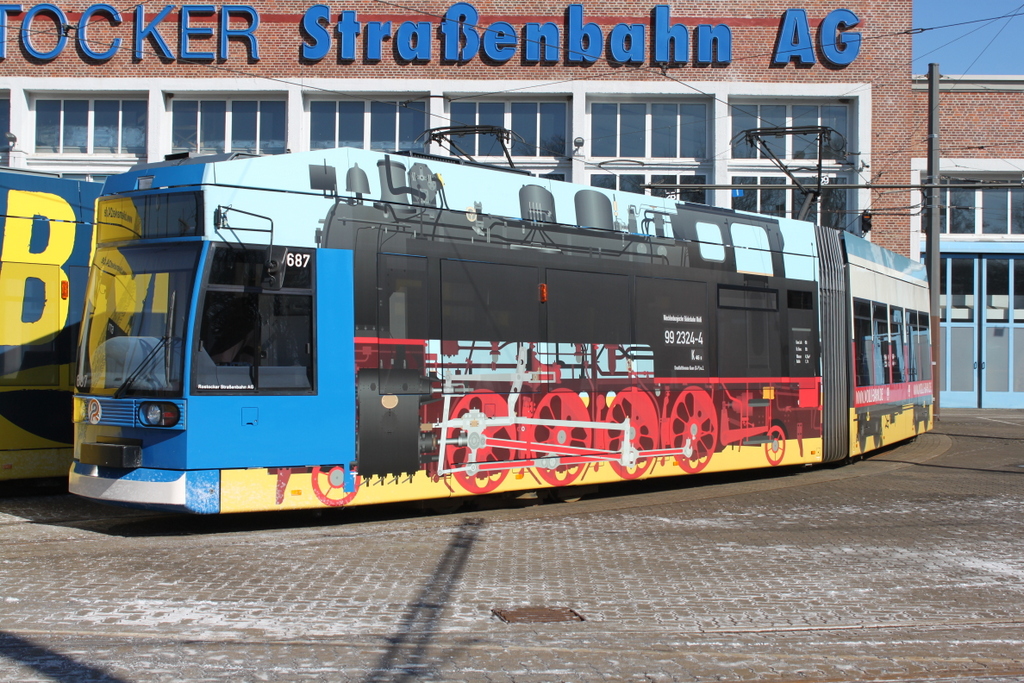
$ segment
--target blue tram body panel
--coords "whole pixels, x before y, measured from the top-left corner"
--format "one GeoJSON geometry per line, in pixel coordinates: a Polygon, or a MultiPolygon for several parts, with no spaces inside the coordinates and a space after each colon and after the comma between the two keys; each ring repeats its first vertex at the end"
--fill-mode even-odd
{"type": "Polygon", "coordinates": [[[98,407],[97,423],[79,422],[77,443],[137,443],[142,447],[139,468],[114,467],[76,462],[71,473],[72,490],[86,496],[138,506],[198,513],[219,513],[220,471],[224,469],[267,468],[306,468],[328,463],[351,464],[355,459],[356,430],[354,325],[352,295],[352,252],[344,250],[318,250],[316,261],[317,292],[316,343],[318,350],[316,392],[307,396],[269,395],[233,396],[187,392],[184,399],[168,401],[179,407],[181,419],[174,427],[162,429],[141,425],[138,413],[145,399],[79,396],[85,414],[93,401],[98,407]]]}
{"type": "MultiPolygon", "coordinates": [[[[187,458],[180,467],[187,469],[312,466],[327,462],[348,462],[354,458],[355,406],[352,282],[352,252],[343,250],[317,250],[316,340],[318,348],[316,393],[304,396],[286,395],[228,395],[194,394],[189,397],[189,417],[187,458]]],[[[155,467],[172,466],[153,461],[155,467]]]]}

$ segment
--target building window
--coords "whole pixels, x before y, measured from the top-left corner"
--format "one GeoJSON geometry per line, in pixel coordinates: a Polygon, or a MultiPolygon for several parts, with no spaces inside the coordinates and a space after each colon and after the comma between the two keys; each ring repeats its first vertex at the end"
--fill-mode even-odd
{"type": "Polygon", "coordinates": [[[89,174],[67,173],[61,173],[61,178],[69,180],[93,182],[103,182],[110,176],[107,174],[89,174]]]}
{"type": "Polygon", "coordinates": [[[622,174],[606,173],[591,175],[591,186],[620,191],[641,194],[649,194],[653,196],[672,198],[677,200],[698,203],[706,203],[706,191],[702,189],[658,188],[648,188],[644,185],[685,185],[690,184],[699,185],[706,184],[706,175],[622,174]]]}
{"type": "Polygon", "coordinates": [[[286,152],[286,105],[285,101],[215,100],[175,100],[172,109],[172,151],[177,152],[194,152],[207,153],[240,152],[266,154],[280,154],[286,152]]]}
{"type": "Polygon", "coordinates": [[[148,113],[148,103],[142,100],[72,99],[63,100],[49,99],[40,99],[35,102],[36,123],[35,152],[69,154],[128,154],[140,156],[146,153],[148,113]]]}
{"type": "MultiPolygon", "coordinates": [[[[797,218],[802,207],[806,194],[795,188],[788,191],[785,187],[775,188],[763,188],[757,189],[732,189],[732,209],[777,216],[797,218]]],[[[847,190],[830,188],[824,185],[819,200],[812,205],[804,220],[828,227],[846,230],[858,217],[847,210],[847,190]]],[[[787,185],[788,179],[783,177],[734,176],[731,184],[768,185],[787,185]]],[[[810,189],[816,185],[816,178],[808,178],[800,177],[801,182],[810,189]]],[[[831,178],[833,182],[846,183],[844,178],[831,178]]]]}
{"type": "MultiPolygon", "coordinates": [[[[979,183],[978,187],[956,188],[941,189],[940,229],[942,233],[973,235],[977,234],[1004,235],[1024,235],[1024,189],[998,188],[988,188],[979,183]]],[[[959,179],[951,182],[965,182],[959,179]]]]}
{"type": "MultiPolygon", "coordinates": [[[[651,188],[650,192],[653,196],[668,197],[681,201],[704,204],[708,204],[706,189],[660,188],[651,188]]],[[[698,185],[707,184],[706,175],[673,175],[651,174],[650,183],[654,185],[698,185]]]]}
{"type": "Polygon", "coordinates": [[[426,129],[426,104],[422,102],[348,101],[310,101],[310,149],[326,149],[340,147],[368,148],[380,151],[426,151],[426,141],[420,137],[426,129]]]}
{"type": "MultiPolygon", "coordinates": [[[[844,139],[834,139],[832,144],[823,147],[823,158],[836,160],[844,158],[845,141],[849,138],[848,109],[847,105],[771,104],[760,105],[751,104],[731,106],[733,140],[732,158],[741,159],[770,158],[762,149],[749,145],[743,135],[744,131],[759,128],[782,128],[812,126],[827,126],[840,134],[844,139]]],[[[780,158],[803,159],[818,159],[817,135],[787,135],[780,137],[765,137],[765,143],[774,155],[780,158]]]]}
{"type": "MultiPolygon", "coordinates": [[[[459,102],[450,104],[450,126],[486,125],[496,126],[511,130],[514,134],[510,150],[510,155],[524,157],[566,157],[567,105],[563,102],[459,102]]],[[[452,141],[464,152],[471,155],[488,156],[503,156],[501,145],[493,134],[473,136],[456,136],[452,141]]]]}
{"type": "Polygon", "coordinates": [[[10,130],[10,100],[7,98],[0,98],[0,152],[9,152],[12,146],[10,140],[6,135],[10,130]]]}
{"type": "Polygon", "coordinates": [[[705,158],[707,154],[707,106],[701,103],[592,103],[591,108],[591,154],[596,157],[705,158]]]}

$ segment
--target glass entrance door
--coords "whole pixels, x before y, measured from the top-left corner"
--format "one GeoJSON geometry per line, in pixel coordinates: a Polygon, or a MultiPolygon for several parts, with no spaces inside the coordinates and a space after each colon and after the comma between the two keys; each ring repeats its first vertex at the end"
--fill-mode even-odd
{"type": "Polygon", "coordinates": [[[941,405],[947,407],[1024,408],[1024,258],[968,256],[943,259],[940,299],[944,349],[944,372],[941,405]]]}
{"type": "Polygon", "coordinates": [[[978,279],[976,275],[978,259],[973,257],[942,258],[940,301],[944,359],[942,390],[940,401],[941,407],[978,407],[978,376],[980,365],[978,338],[977,293],[978,279]]]}

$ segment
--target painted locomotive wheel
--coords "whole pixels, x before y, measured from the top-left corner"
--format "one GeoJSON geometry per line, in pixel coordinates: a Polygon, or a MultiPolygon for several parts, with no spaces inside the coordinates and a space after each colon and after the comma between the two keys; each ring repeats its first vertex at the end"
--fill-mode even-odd
{"type": "MultiPolygon", "coordinates": [[[[544,457],[543,443],[578,448],[591,448],[590,433],[585,427],[573,426],[572,423],[590,421],[589,413],[580,396],[571,390],[557,389],[546,394],[538,401],[533,415],[533,419],[556,421],[566,423],[557,425],[532,425],[530,434],[539,459],[544,457]]],[[[553,468],[544,467],[539,464],[534,470],[542,480],[552,486],[564,486],[573,482],[583,474],[585,465],[558,465],[553,468]]]]}
{"type": "MultiPolygon", "coordinates": [[[[618,393],[615,397],[604,418],[605,422],[623,423],[627,417],[630,421],[629,439],[632,445],[637,451],[643,452],[657,449],[660,443],[659,426],[660,421],[655,403],[647,393],[631,388],[618,393]]],[[[653,459],[640,460],[632,467],[627,467],[616,461],[608,463],[618,476],[627,480],[637,479],[646,474],[653,464],[653,459]]],[[[623,431],[600,431],[604,443],[603,450],[619,452],[622,446],[623,431]]]]}
{"type": "Polygon", "coordinates": [[[715,451],[717,440],[718,425],[713,401],[706,391],[695,389],[687,389],[680,393],[672,402],[663,424],[662,439],[663,447],[681,451],[674,456],[681,469],[689,473],[698,473],[706,467],[715,451]],[[687,448],[690,450],[689,455],[682,450],[687,448]]]}
{"type": "Polygon", "coordinates": [[[345,469],[339,465],[327,469],[317,466],[312,469],[311,480],[313,491],[316,496],[323,504],[333,507],[340,507],[349,504],[357,495],[361,482],[361,476],[354,475],[354,484],[352,492],[344,491],[345,469]]]}
{"type": "Polygon", "coordinates": [[[774,424],[768,432],[767,437],[772,440],[764,444],[765,454],[770,465],[775,466],[779,465],[784,458],[786,447],[785,441],[786,437],[784,430],[780,425],[774,424]]]}
{"type": "MultiPolygon", "coordinates": [[[[475,409],[488,417],[506,417],[508,413],[507,398],[492,391],[481,390],[461,397],[456,403],[450,418],[454,421],[475,409]]],[[[453,473],[456,480],[463,489],[474,494],[487,494],[497,489],[509,474],[508,468],[499,470],[482,470],[472,474],[464,469],[453,473]]],[[[491,462],[513,460],[516,452],[508,449],[485,446],[476,451],[476,462],[491,462]]],[[[469,465],[470,448],[466,446],[448,446],[447,467],[464,467],[469,465]]],[[[514,428],[510,426],[484,428],[482,433],[486,437],[505,439],[516,439],[514,428]]],[[[449,428],[448,439],[453,440],[460,438],[463,431],[461,427],[449,428]]]]}

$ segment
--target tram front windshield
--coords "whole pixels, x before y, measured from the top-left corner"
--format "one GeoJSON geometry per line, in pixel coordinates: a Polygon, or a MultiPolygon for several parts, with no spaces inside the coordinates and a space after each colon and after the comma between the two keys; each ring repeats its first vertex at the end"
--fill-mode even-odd
{"type": "Polygon", "coordinates": [[[79,392],[117,397],[128,396],[147,396],[170,397],[183,395],[182,373],[185,348],[184,337],[200,246],[196,243],[161,246],[98,247],[91,271],[79,354],[76,386],[79,392]]]}

